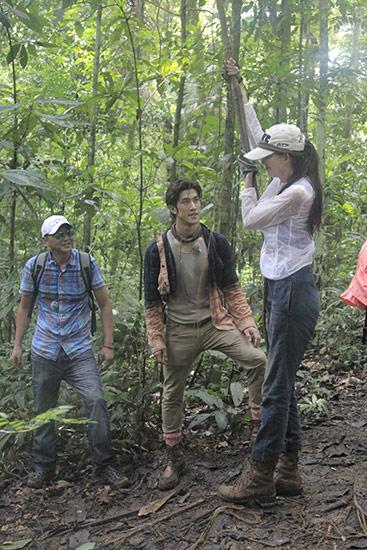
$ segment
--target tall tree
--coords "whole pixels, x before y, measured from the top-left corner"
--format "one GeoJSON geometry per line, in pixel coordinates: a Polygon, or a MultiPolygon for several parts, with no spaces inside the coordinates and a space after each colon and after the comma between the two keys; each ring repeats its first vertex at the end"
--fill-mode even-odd
{"type": "MultiPolygon", "coordinates": [[[[183,107],[186,77],[184,73],[180,78],[176,106],[174,121],[173,132],[173,150],[175,151],[178,145],[180,132],[182,109],[183,107]]],[[[187,0],[181,0],[180,9],[181,31],[181,43],[183,47],[186,43],[187,37],[186,24],[187,18],[187,0]]],[[[177,168],[177,162],[175,157],[171,167],[170,175],[171,179],[175,179],[177,168]]]]}
{"type": "Polygon", "coordinates": [[[292,5],[291,0],[282,0],[281,4],[280,19],[280,54],[279,65],[280,77],[278,78],[276,106],[275,111],[275,119],[277,123],[287,121],[287,115],[288,95],[290,71],[290,56],[291,46],[290,42],[291,36],[291,27],[292,5]]]}
{"type": "Polygon", "coordinates": [[[317,102],[316,144],[320,160],[320,171],[321,181],[324,182],[325,178],[326,143],[327,133],[326,134],[327,124],[328,86],[328,70],[329,48],[329,32],[328,28],[329,22],[329,0],[319,0],[319,86],[317,102]]]}
{"type": "Polygon", "coordinates": [[[93,190],[96,149],[96,141],[99,106],[97,99],[99,78],[100,66],[100,60],[101,40],[102,34],[101,30],[102,22],[102,2],[97,2],[96,17],[95,38],[94,55],[93,72],[92,95],[92,100],[90,120],[90,128],[88,152],[88,164],[89,188],[86,193],[86,200],[87,206],[84,224],[83,249],[89,250],[91,242],[91,221],[95,210],[89,204],[93,198],[93,190]]]}
{"type": "Polygon", "coordinates": [[[351,136],[353,125],[353,119],[355,104],[355,76],[358,70],[360,59],[360,47],[361,25],[361,21],[359,18],[355,18],[353,22],[352,31],[352,45],[349,68],[350,72],[350,77],[346,83],[345,102],[345,109],[343,131],[343,136],[348,140],[351,136]]]}
{"type": "MultiPolygon", "coordinates": [[[[233,160],[235,120],[234,99],[232,86],[227,86],[227,99],[224,138],[224,150],[221,187],[219,197],[219,231],[229,236],[232,232],[234,223],[233,208],[233,160]]],[[[216,2],[221,28],[222,39],[226,58],[231,57],[238,61],[239,55],[241,28],[240,22],[241,16],[242,0],[232,0],[231,34],[228,38],[226,16],[223,1],[217,0],[216,2]]]]}

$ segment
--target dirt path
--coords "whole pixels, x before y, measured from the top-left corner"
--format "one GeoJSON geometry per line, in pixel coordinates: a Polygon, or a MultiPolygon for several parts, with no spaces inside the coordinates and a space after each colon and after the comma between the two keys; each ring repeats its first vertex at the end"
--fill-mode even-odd
{"type": "Polygon", "coordinates": [[[24,488],[17,479],[15,467],[2,481],[3,488],[0,498],[0,548],[55,549],[141,549],[176,550],[213,549],[230,550],[280,548],[294,550],[367,548],[367,441],[366,436],[367,416],[366,399],[367,377],[361,374],[357,376],[346,375],[330,378],[330,385],[333,389],[330,405],[331,415],[326,419],[308,418],[304,419],[304,448],[301,459],[305,488],[304,496],[279,500],[274,508],[267,510],[255,507],[225,505],[215,494],[216,486],[222,482],[229,482],[238,475],[249,450],[248,438],[237,438],[199,433],[190,436],[187,453],[189,468],[176,492],[169,495],[157,491],[156,482],[162,456],[160,449],[145,454],[134,464],[130,464],[129,473],[134,483],[130,490],[117,492],[93,482],[91,465],[80,462],[80,450],[75,449],[75,456],[67,456],[61,461],[59,482],[44,490],[37,491],[24,488]],[[168,495],[168,501],[160,509],[145,516],[138,517],[138,509],[168,495]],[[14,547],[5,543],[18,543],[14,547]]]}

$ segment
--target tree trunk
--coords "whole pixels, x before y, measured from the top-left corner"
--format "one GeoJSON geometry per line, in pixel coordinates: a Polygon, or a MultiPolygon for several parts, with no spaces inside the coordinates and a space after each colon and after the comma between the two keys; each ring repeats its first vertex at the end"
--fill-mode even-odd
{"type": "Polygon", "coordinates": [[[301,0],[300,7],[299,43],[299,73],[298,90],[297,113],[297,124],[305,134],[307,134],[308,124],[308,118],[310,91],[310,83],[314,81],[315,60],[312,51],[312,38],[310,32],[310,22],[309,24],[311,6],[308,0],[301,0]]]}
{"type": "Polygon", "coordinates": [[[278,85],[275,115],[276,122],[278,123],[287,121],[287,99],[289,83],[290,67],[290,39],[291,21],[292,7],[289,0],[282,0],[281,6],[280,23],[280,34],[281,38],[280,59],[279,63],[280,67],[280,76],[278,80],[278,85]]]}
{"type": "MultiPolygon", "coordinates": [[[[235,222],[235,218],[233,204],[233,162],[234,136],[235,122],[234,101],[232,87],[228,85],[227,94],[227,109],[225,122],[224,141],[224,150],[222,176],[222,182],[218,200],[219,210],[219,231],[224,234],[230,236],[235,222]]],[[[226,19],[224,7],[222,0],[216,0],[218,15],[220,20],[222,37],[226,57],[232,57],[237,60],[239,56],[240,36],[241,27],[240,24],[240,17],[242,4],[242,0],[233,0],[232,5],[232,23],[231,28],[232,40],[228,41],[226,19]]]]}
{"type": "MultiPolygon", "coordinates": [[[[179,138],[181,122],[182,107],[183,107],[186,76],[184,75],[180,77],[179,89],[178,92],[174,121],[173,140],[173,151],[175,151],[177,147],[179,142],[179,138]]],[[[186,31],[187,11],[187,0],[181,0],[180,14],[181,24],[181,43],[183,47],[186,43],[187,35],[186,31]]],[[[171,180],[175,178],[177,171],[177,163],[175,159],[174,160],[171,167],[170,176],[171,180]]]]}
{"type": "Polygon", "coordinates": [[[318,98],[318,108],[316,130],[316,145],[320,159],[320,172],[321,182],[324,183],[325,177],[326,138],[327,109],[328,95],[328,27],[329,4],[329,0],[319,0],[319,24],[320,24],[319,39],[320,80],[318,98]]]}
{"type": "Polygon", "coordinates": [[[345,115],[343,129],[343,134],[344,138],[348,139],[351,137],[353,125],[353,116],[355,105],[355,75],[358,69],[359,64],[360,50],[361,20],[356,20],[353,26],[352,37],[352,49],[350,63],[350,68],[351,76],[347,86],[345,101],[345,115]]]}
{"type": "MultiPolygon", "coordinates": [[[[93,200],[93,192],[92,187],[94,180],[95,154],[96,148],[96,140],[98,116],[98,104],[96,99],[98,91],[98,87],[100,63],[101,35],[102,11],[102,3],[98,1],[96,16],[96,27],[95,42],[94,59],[93,76],[92,93],[94,100],[92,104],[92,109],[90,121],[90,128],[88,154],[89,184],[90,188],[85,195],[87,200],[93,200]]],[[[91,225],[94,212],[93,207],[87,204],[86,214],[84,224],[83,248],[88,251],[91,243],[91,225]]]]}
{"type": "MultiPolygon", "coordinates": [[[[17,197],[17,191],[14,190],[11,197],[10,218],[10,225],[9,258],[9,269],[8,273],[9,281],[11,280],[15,269],[15,253],[16,231],[16,219],[17,197]]],[[[15,108],[13,123],[13,146],[12,159],[10,163],[10,168],[15,170],[18,166],[18,116],[17,111],[15,108]]],[[[16,105],[18,101],[17,78],[14,59],[13,58],[11,63],[12,81],[12,94],[13,104],[16,105]]],[[[14,322],[13,310],[10,310],[7,319],[7,333],[8,341],[11,341],[14,322]]],[[[9,27],[6,27],[6,31],[10,52],[13,48],[12,36],[9,27]]],[[[9,301],[12,302],[14,298],[13,286],[9,294],[9,301]]]]}

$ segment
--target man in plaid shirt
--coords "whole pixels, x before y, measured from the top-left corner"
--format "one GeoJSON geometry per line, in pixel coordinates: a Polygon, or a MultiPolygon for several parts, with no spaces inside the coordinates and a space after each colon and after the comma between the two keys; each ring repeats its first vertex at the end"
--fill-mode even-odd
{"type": "MultiPolygon", "coordinates": [[[[128,479],[117,472],[114,466],[108,414],[93,349],[89,296],[82,274],[78,251],[73,248],[73,228],[64,216],[50,216],[44,222],[41,229],[42,240],[49,250],[38,288],[38,313],[31,351],[32,379],[35,413],[39,414],[57,406],[60,384],[63,379],[75,389],[84,402],[89,419],[88,435],[93,452],[97,473],[103,480],[116,488],[128,486],[128,479]]],[[[56,435],[53,423],[49,422],[36,430],[33,440],[33,455],[34,471],[27,477],[27,486],[41,488],[55,477],[56,467],[56,435]]],[[[113,361],[113,330],[111,301],[96,259],[90,258],[90,276],[91,286],[100,309],[104,335],[104,343],[100,353],[100,360],[106,364],[113,361]]],[[[16,321],[16,333],[11,359],[15,366],[20,366],[23,339],[29,324],[29,315],[35,284],[32,276],[37,260],[36,256],[28,260],[24,268],[20,289],[21,296],[16,321]]]]}

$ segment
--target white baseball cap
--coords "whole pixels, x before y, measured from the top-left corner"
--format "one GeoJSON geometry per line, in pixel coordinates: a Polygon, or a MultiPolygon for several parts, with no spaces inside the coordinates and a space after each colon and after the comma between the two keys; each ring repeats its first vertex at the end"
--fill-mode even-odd
{"type": "Polygon", "coordinates": [[[260,160],[269,156],[276,152],[282,153],[289,152],[303,152],[305,145],[305,136],[297,126],[290,124],[281,123],[270,127],[263,135],[257,147],[244,155],[248,160],[260,160]]]}
{"type": "Polygon", "coordinates": [[[65,224],[71,226],[71,225],[65,217],[61,215],[52,215],[44,220],[44,221],[41,228],[41,234],[43,238],[47,235],[51,235],[55,234],[60,227],[65,224]]]}

